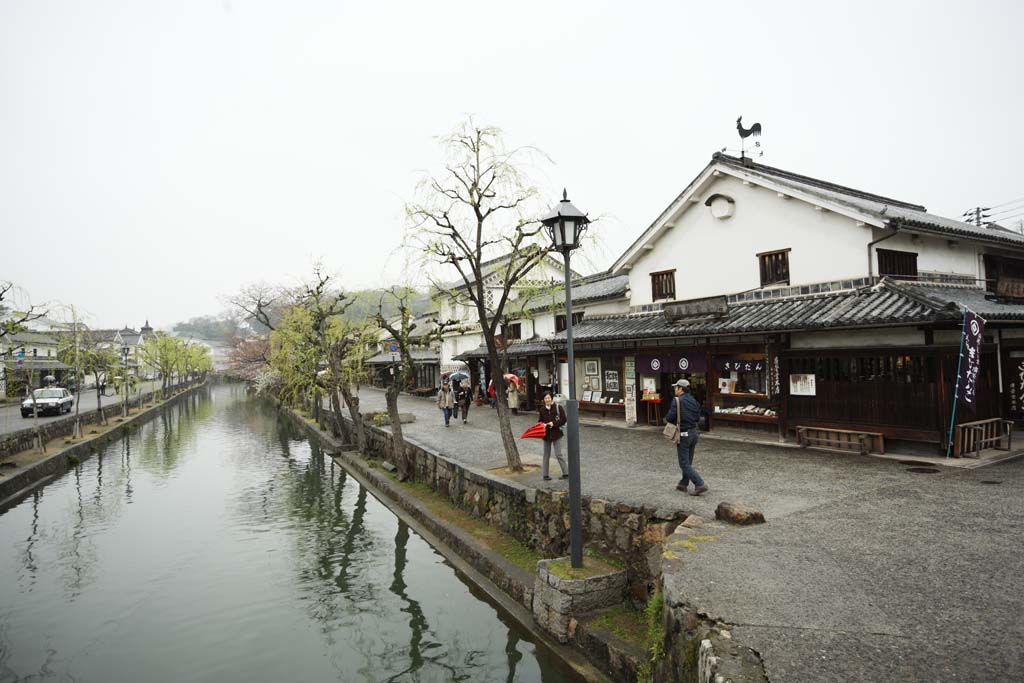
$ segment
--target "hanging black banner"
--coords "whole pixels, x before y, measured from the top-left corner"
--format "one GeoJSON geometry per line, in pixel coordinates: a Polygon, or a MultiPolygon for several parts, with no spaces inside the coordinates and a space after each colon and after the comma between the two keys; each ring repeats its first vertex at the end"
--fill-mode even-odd
{"type": "Polygon", "coordinates": [[[981,355],[981,349],[985,320],[973,312],[966,310],[964,318],[958,380],[957,384],[958,392],[957,398],[965,404],[975,414],[977,409],[976,400],[976,386],[980,369],[981,355]]]}

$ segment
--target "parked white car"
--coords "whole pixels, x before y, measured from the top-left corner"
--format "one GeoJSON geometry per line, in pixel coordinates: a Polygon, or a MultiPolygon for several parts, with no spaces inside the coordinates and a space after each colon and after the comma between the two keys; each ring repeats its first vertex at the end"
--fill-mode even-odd
{"type": "MultiPolygon", "coordinates": [[[[65,412],[70,412],[74,404],[74,399],[72,395],[67,389],[58,387],[35,389],[33,395],[39,415],[50,413],[59,415],[65,412]]],[[[33,411],[33,398],[24,399],[21,405],[21,413],[24,418],[32,417],[33,411]]]]}

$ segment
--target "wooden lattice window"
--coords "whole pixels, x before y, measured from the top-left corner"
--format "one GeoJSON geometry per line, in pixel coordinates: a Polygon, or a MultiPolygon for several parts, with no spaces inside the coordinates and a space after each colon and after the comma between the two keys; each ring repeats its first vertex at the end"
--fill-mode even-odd
{"type": "Polygon", "coordinates": [[[877,249],[878,271],[880,275],[893,277],[899,279],[916,279],[918,274],[917,263],[917,253],[895,250],[877,249]]]}
{"type": "MultiPolygon", "coordinates": [[[[558,314],[555,318],[555,333],[565,331],[567,327],[566,322],[566,314],[558,314]]],[[[574,327],[575,326],[581,323],[584,317],[584,312],[574,312],[572,318],[574,327]]]]}
{"type": "Polygon", "coordinates": [[[651,273],[652,291],[652,300],[656,301],[661,300],[675,300],[675,286],[674,277],[675,269],[671,270],[651,273]]]}
{"type": "Polygon", "coordinates": [[[761,253],[757,255],[759,263],[761,286],[776,285],[789,285],[790,279],[788,256],[790,249],[761,253]]]}
{"type": "Polygon", "coordinates": [[[504,336],[506,340],[517,340],[521,339],[521,323],[513,323],[504,325],[504,336]]]}

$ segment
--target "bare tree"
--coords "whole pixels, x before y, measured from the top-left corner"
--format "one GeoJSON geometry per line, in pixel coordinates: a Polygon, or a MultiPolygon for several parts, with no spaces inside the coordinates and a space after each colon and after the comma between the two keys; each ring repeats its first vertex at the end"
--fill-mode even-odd
{"type": "Polygon", "coordinates": [[[0,339],[25,329],[25,323],[38,319],[46,315],[46,310],[34,305],[28,305],[22,310],[12,310],[9,305],[11,298],[17,290],[12,282],[0,280],[0,339]]]}
{"type": "Polygon", "coordinates": [[[530,148],[507,149],[497,128],[476,126],[470,118],[441,140],[448,157],[444,173],[426,178],[420,185],[417,200],[406,207],[410,222],[410,242],[423,251],[426,259],[456,272],[459,279],[450,283],[432,282],[439,294],[469,306],[475,311],[485,342],[497,396],[500,431],[509,468],[515,472],[523,469],[512,428],[497,340],[509,301],[534,268],[548,256],[549,248],[543,239],[537,192],[527,181],[524,172],[530,148]]]}
{"type": "Polygon", "coordinates": [[[435,318],[429,318],[418,323],[412,311],[411,300],[417,293],[409,287],[393,287],[381,296],[375,318],[378,326],[388,333],[397,346],[401,362],[396,364],[394,382],[386,388],[385,395],[388,415],[390,419],[393,445],[393,452],[400,481],[405,481],[414,477],[413,464],[410,459],[405,444],[398,406],[398,398],[401,391],[407,388],[414,382],[417,371],[417,364],[413,355],[413,349],[429,347],[435,340],[439,340],[446,326],[435,318]],[[394,319],[385,315],[387,300],[391,300],[391,307],[398,309],[394,319]]]}

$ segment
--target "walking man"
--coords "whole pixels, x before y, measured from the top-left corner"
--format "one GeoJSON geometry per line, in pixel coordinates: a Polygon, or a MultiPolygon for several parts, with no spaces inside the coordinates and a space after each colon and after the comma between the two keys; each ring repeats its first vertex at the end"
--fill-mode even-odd
{"type": "Polygon", "coordinates": [[[539,408],[538,421],[545,425],[544,448],[542,471],[543,478],[546,482],[551,479],[549,475],[549,464],[552,448],[562,473],[561,478],[568,479],[568,467],[562,454],[561,439],[563,435],[561,427],[566,424],[566,414],[562,407],[554,403],[550,393],[546,393],[543,399],[543,405],[539,408]]]}
{"type": "Polygon", "coordinates": [[[448,380],[443,380],[442,386],[437,396],[437,406],[442,412],[444,417],[445,427],[449,426],[454,406],[454,396],[449,386],[448,380]]]}
{"type": "Polygon", "coordinates": [[[675,396],[665,422],[679,425],[680,437],[677,446],[677,456],[682,478],[675,488],[686,493],[691,480],[695,487],[691,495],[698,496],[708,491],[708,487],[693,467],[694,452],[699,436],[698,424],[700,413],[700,406],[690,390],[690,383],[682,378],[673,385],[675,396]]]}

